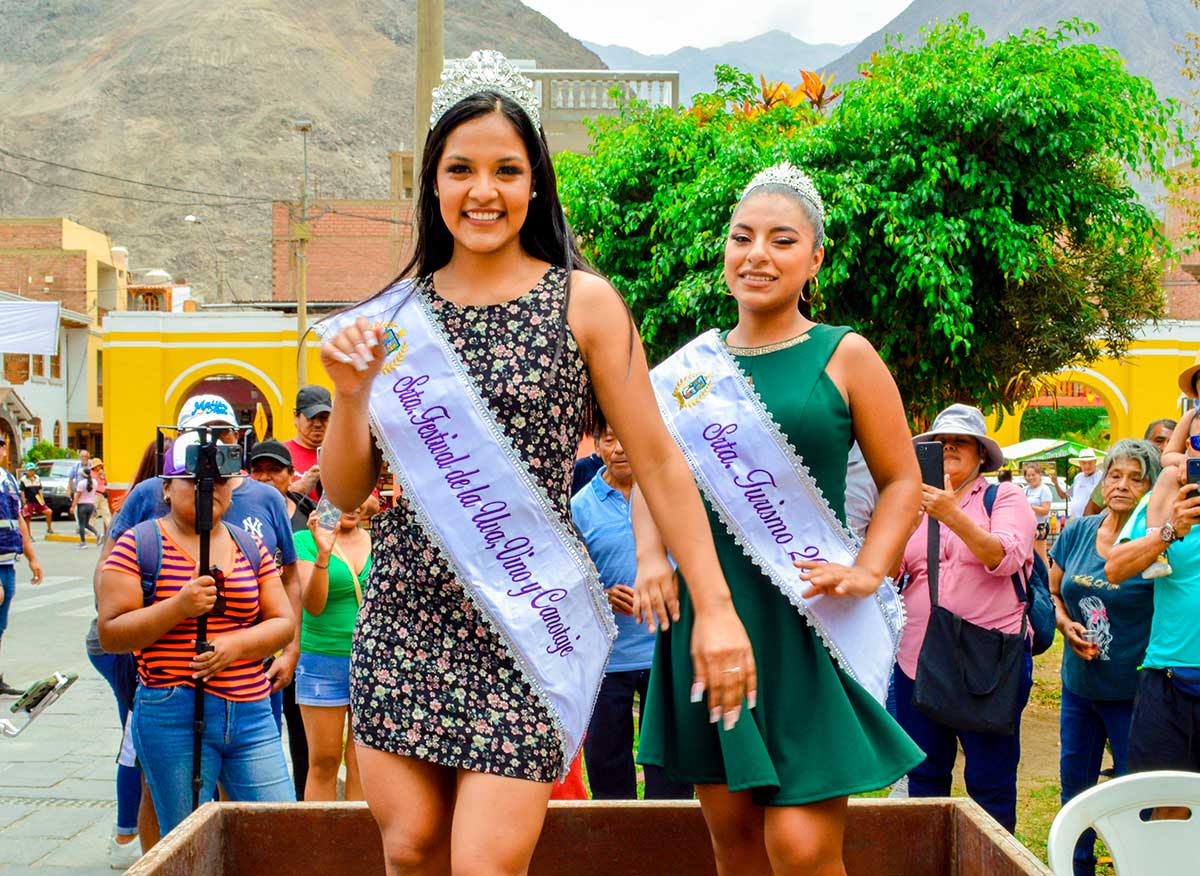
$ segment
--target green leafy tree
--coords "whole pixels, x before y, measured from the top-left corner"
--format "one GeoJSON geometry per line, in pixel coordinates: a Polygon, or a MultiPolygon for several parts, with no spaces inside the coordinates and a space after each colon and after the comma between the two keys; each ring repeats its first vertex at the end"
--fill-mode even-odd
{"type": "Polygon", "coordinates": [[[952,401],[1007,407],[1036,393],[1040,376],[1126,350],[1141,322],[1161,315],[1163,303],[1158,281],[1169,246],[1155,217],[1128,184],[1132,172],[1165,183],[1172,142],[1182,136],[1172,103],[1159,100],[1150,82],[1129,74],[1116,51],[1076,41],[1093,27],[1074,21],[992,42],[964,17],[926,32],[919,48],[894,43],[877,55],[861,80],[845,86],[841,100],[823,112],[791,101],[748,112],[754,80],[731,69],[720,70],[718,91],[682,111],[631,106],[619,117],[595,125],[593,155],[568,157],[560,164],[564,203],[588,254],[627,297],[656,360],[704,328],[733,325],[736,308],[722,293],[722,249],[731,208],[754,171],[784,158],[810,170],[826,201],[828,241],[816,310],[824,321],[851,325],[874,342],[892,368],[917,423],[952,401]]]}
{"type": "Polygon", "coordinates": [[[24,458],[25,462],[38,462],[45,459],[52,459],[69,458],[75,455],[71,450],[58,447],[48,441],[42,440],[33,444],[25,454],[24,458]]]}

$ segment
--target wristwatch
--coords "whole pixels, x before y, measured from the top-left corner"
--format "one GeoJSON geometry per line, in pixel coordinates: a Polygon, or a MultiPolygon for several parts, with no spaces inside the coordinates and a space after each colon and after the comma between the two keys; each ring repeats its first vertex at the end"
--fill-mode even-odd
{"type": "Polygon", "coordinates": [[[1172,543],[1177,539],[1177,535],[1173,525],[1169,522],[1165,522],[1159,530],[1159,535],[1160,539],[1163,543],[1168,545],[1172,543]]]}

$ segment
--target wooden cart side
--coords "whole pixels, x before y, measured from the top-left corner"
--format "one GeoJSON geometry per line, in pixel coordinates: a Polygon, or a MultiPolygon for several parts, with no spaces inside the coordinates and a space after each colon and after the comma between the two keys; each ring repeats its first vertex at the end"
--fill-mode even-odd
{"type": "Polygon", "coordinates": [[[850,800],[844,844],[844,855],[847,873],[851,876],[872,876],[885,872],[891,876],[954,876],[951,859],[952,803],[946,799],[898,799],[869,798],[850,800]]]}
{"type": "Polygon", "coordinates": [[[1048,867],[972,800],[968,798],[955,798],[952,838],[957,866],[952,876],[1054,876],[1048,867]]]}
{"type": "Polygon", "coordinates": [[[127,871],[125,876],[223,876],[227,836],[225,814],[220,806],[210,803],[194,812],[127,871]]]}

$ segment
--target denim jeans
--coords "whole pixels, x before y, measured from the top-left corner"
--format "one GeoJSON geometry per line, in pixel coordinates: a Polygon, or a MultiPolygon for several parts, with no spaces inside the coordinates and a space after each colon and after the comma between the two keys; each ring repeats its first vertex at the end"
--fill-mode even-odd
{"type": "Polygon", "coordinates": [[[1130,772],[1162,770],[1200,771],[1200,699],[1179,689],[1164,670],[1144,668],[1139,671],[1130,732],[1128,763],[1130,772]]]}
{"type": "Polygon", "coordinates": [[[0,564],[0,590],[3,594],[3,601],[0,605],[0,640],[4,639],[3,635],[7,627],[10,609],[15,593],[16,569],[14,564],[0,564]]]}
{"type": "MultiPolygon", "coordinates": [[[[1126,775],[1130,725],[1134,701],[1098,701],[1079,696],[1063,687],[1060,712],[1060,767],[1061,799],[1063,804],[1097,783],[1106,741],[1111,745],[1116,775],[1126,775]]],[[[1094,849],[1096,835],[1094,830],[1088,829],[1079,837],[1074,854],[1074,876],[1094,876],[1096,865],[1094,849]]]]}
{"type": "MultiPolygon", "coordinates": [[[[584,744],[584,756],[593,798],[637,800],[636,770],[633,753],[634,733],[632,712],[635,692],[640,696],[639,726],[644,712],[650,669],[608,672],[604,675],[584,744]]],[[[644,799],[692,799],[693,786],[668,780],[660,766],[644,765],[644,799]]]]}
{"type": "Polygon", "coordinates": [[[79,535],[81,543],[86,543],[86,533],[90,531],[99,543],[101,539],[100,535],[90,521],[95,509],[93,504],[78,503],[75,509],[79,535]]]}
{"type": "MultiPolygon", "coordinates": [[[[138,831],[138,815],[141,797],[141,770],[137,767],[131,767],[118,763],[117,770],[117,810],[116,831],[118,835],[129,836],[136,835],[138,831]]],[[[89,655],[89,659],[98,672],[103,676],[113,690],[117,705],[120,724],[123,733],[131,704],[122,697],[118,678],[119,664],[127,655],[105,654],[99,655],[89,655]]]]}
{"type": "MultiPolygon", "coordinates": [[[[926,754],[926,759],[909,773],[909,797],[914,798],[950,796],[953,770],[960,741],[965,757],[964,777],[968,795],[974,800],[1010,833],[1016,829],[1016,774],[1020,756],[1019,716],[1016,733],[1010,735],[957,730],[930,719],[912,704],[914,682],[897,666],[893,672],[898,723],[926,754]]],[[[1019,710],[1024,711],[1032,685],[1032,654],[1027,646],[1024,656],[1019,696],[1019,710]]]]}
{"type": "MultiPolygon", "coordinates": [[[[206,691],[202,742],[201,801],[212,800],[218,780],[231,800],[245,802],[294,802],[296,795],[286,768],[280,735],[273,718],[269,698],[248,702],[231,702],[206,691]]],[[[133,723],[134,741],[164,836],[191,812],[194,688],[184,685],[166,688],[140,687],[135,701],[133,723]]]]}

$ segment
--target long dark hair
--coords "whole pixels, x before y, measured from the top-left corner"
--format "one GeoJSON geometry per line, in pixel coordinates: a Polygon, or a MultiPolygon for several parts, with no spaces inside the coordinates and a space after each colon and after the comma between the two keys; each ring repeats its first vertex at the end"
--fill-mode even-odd
{"type": "Polygon", "coordinates": [[[484,91],[466,97],[451,107],[437,122],[428,134],[422,158],[415,215],[417,241],[412,257],[396,279],[428,276],[449,263],[453,250],[453,237],[444,222],[435,195],[438,166],[450,133],[463,124],[490,113],[499,113],[513,126],[523,142],[531,164],[532,188],[539,196],[529,202],[528,212],[519,234],[520,245],[530,256],[568,270],[593,271],[581,254],[566,219],[557,190],[556,177],[545,136],[528,115],[514,100],[498,92],[484,91]]]}
{"type": "MultiPolygon", "coordinates": [[[[377,297],[402,279],[428,277],[450,262],[455,241],[442,217],[436,192],[438,167],[450,134],[462,124],[491,113],[501,114],[512,126],[521,139],[530,161],[532,190],[539,196],[530,200],[525,220],[519,232],[519,244],[527,254],[566,271],[565,292],[558,320],[557,334],[551,372],[557,371],[566,342],[568,329],[567,315],[571,294],[571,272],[577,270],[596,273],[581,253],[567,221],[558,193],[556,176],[544,133],[512,98],[496,91],[483,91],[464,98],[447,110],[429,132],[422,157],[414,219],[416,227],[416,244],[411,258],[394,280],[372,297],[377,297]]],[[[605,420],[590,390],[584,406],[584,434],[588,434],[605,420]]],[[[633,322],[630,313],[630,358],[632,362],[633,322]]]]}

